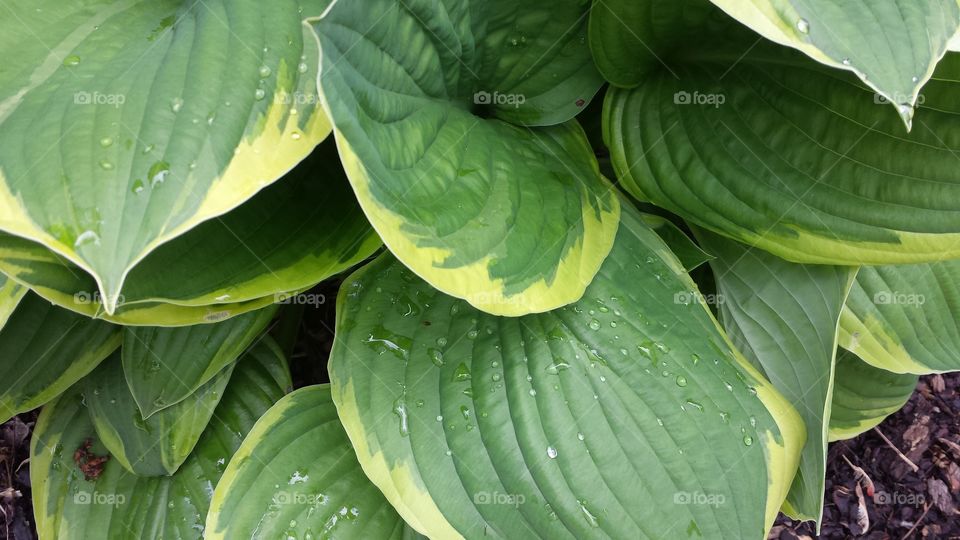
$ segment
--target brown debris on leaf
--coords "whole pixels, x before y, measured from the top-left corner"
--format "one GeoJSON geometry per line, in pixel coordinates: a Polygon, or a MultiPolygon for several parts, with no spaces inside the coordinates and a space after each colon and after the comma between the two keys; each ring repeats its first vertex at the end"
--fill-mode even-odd
{"type": "Polygon", "coordinates": [[[108,455],[98,456],[91,451],[92,441],[88,437],[80,447],[75,450],[73,457],[75,462],[87,481],[92,481],[97,479],[102,474],[104,467],[110,456],[108,455]]]}

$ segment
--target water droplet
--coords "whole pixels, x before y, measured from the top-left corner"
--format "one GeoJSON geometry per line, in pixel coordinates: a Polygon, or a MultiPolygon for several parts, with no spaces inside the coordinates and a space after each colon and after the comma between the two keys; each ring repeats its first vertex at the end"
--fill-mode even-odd
{"type": "Polygon", "coordinates": [[[178,113],[181,109],[184,103],[183,99],[179,98],[174,98],[171,102],[171,109],[174,113],[178,113]]]}
{"type": "Polygon", "coordinates": [[[724,423],[728,423],[730,416],[730,414],[726,412],[721,411],[720,413],[721,421],[724,423]]]}
{"type": "Polygon", "coordinates": [[[467,381],[471,379],[471,374],[470,370],[465,363],[460,363],[453,373],[453,382],[463,382],[467,381]]]}
{"type": "Polygon", "coordinates": [[[300,132],[296,131],[295,131],[291,134],[291,138],[294,140],[299,140],[302,138],[302,134],[300,132]]]}
{"type": "Polygon", "coordinates": [[[703,412],[704,408],[704,406],[700,403],[696,401],[690,400],[689,399],[686,403],[691,406],[697,409],[698,411],[703,412]]]}
{"type": "Polygon", "coordinates": [[[266,78],[270,76],[272,72],[271,68],[268,66],[264,65],[259,68],[259,74],[260,78],[266,78]]]}
{"type": "Polygon", "coordinates": [[[804,34],[808,34],[810,29],[810,24],[805,18],[801,18],[797,21],[796,26],[799,31],[804,34]]]}
{"type": "Polygon", "coordinates": [[[112,138],[108,136],[100,139],[100,143],[101,147],[106,148],[111,146],[114,142],[113,138],[112,138]]]}
{"type": "Polygon", "coordinates": [[[298,66],[298,72],[302,74],[307,72],[308,70],[308,66],[305,62],[301,62],[298,66]]]}
{"type": "Polygon", "coordinates": [[[580,441],[584,441],[585,439],[584,435],[582,433],[578,433],[577,436],[578,440],[580,441]]]}
{"type": "Polygon", "coordinates": [[[691,355],[691,359],[695,367],[698,364],[701,359],[701,357],[697,354],[695,353],[691,355]]]}
{"type": "Polygon", "coordinates": [[[440,347],[445,347],[447,343],[447,339],[444,337],[439,337],[436,341],[437,345],[440,347]]]}
{"type": "Polygon", "coordinates": [[[911,79],[912,82],[915,83],[919,82],[919,77],[915,76],[914,75],[911,79]]]}
{"type": "Polygon", "coordinates": [[[468,407],[464,405],[460,407],[460,410],[461,414],[465,420],[469,420],[471,416],[471,413],[468,407]]]}
{"type": "Polygon", "coordinates": [[[395,400],[393,407],[393,412],[398,416],[399,422],[399,431],[401,436],[405,437],[409,435],[408,424],[408,415],[407,406],[405,402],[405,396],[402,395],[395,400]]]}
{"type": "Polygon", "coordinates": [[[107,160],[101,160],[99,163],[100,167],[105,170],[112,170],[115,168],[114,167],[113,163],[107,160]]]}
{"type": "Polygon", "coordinates": [[[369,347],[380,353],[389,352],[398,359],[406,361],[412,346],[412,340],[408,337],[397,334],[388,330],[382,326],[378,326],[370,333],[365,341],[369,347]]]}
{"type": "Polygon", "coordinates": [[[595,330],[595,331],[600,329],[601,325],[599,321],[595,319],[592,319],[588,324],[588,325],[591,330],[595,330]]]}
{"type": "Polygon", "coordinates": [[[558,375],[561,371],[565,371],[571,367],[568,363],[561,360],[556,360],[544,370],[549,374],[558,375]]]}
{"type": "Polygon", "coordinates": [[[842,64],[846,66],[850,66],[851,64],[850,60],[849,58],[845,58],[842,60],[842,64]]]}
{"type": "Polygon", "coordinates": [[[599,525],[596,517],[590,512],[586,506],[586,501],[578,501],[579,506],[582,513],[587,521],[591,527],[599,527],[599,525]]]}
{"type": "Polygon", "coordinates": [[[554,459],[558,456],[558,452],[556,448],[552,446],[548,446],[546,450],[547,454],[547,455],[550,459],[554,459]]]}
{"type": "Polygon", "coordinates": [[[266,91],[262,88],[258,88],[255,92],[255,99],[259,101],[264,99],[266,95],[266,91]]]}
{"type": "Polygon", "coordinates": [[[492,380],[495,382],[497,382],[501,380],[501,375],[498,373],[496,373],[492,375],[492,380]]]}
{"type": "Polygon", "coordinates": [[[537,393],[535,389],[530,389],[529,392],[528,392],[531,397],[533,397],[537,395],[537,393]]]}
{"type": "Polygon", "coordinates": [[[135,194],[137,194],[141,193],[144,189],[144,184],[142,180],[138,179],[136,179],[133,183],[131,191],[135,194]]]}
{"type": "Polygon", "coordinates": [[[468,331],[467,335],[468,339],[472,340],[476,338],[479,332],[475,329],[472,330],[468,331]]]}
{"type": "Polygon", "coordinates": [[[100,239],[97,233],[91,230],[87,230],[80,234],[76,239],[74,245],[77,249],[82,246],[91,244],[96,245],[100,245],[100,239]]]}
{"type": "Polygon", "coordinates": [[[150,168],[147,176],[149,179],[151,187],[155,187],[164,182],[170,171],[170,167],[168,163],[164,161],[157,161],[150,168]]]}
{"type": "Polygon", "coordinates": [[[81,58],[77,55],[70,55],[64,59],[63,64],[64,66],[73,67],[79,65],[81,62],[81,58]]]}
{"type": "Polygon", "coordinates": [[[443,353],[439,349],[430,348],[428,350],[428,354],[432,363],[436,366],[440,367],[444,365],[443,353]]]}
{"type": "Polygon", "coordinates": [[[744,436],[743,441],[744,445],[746,446],[750,446],[753,444],[753,440],[751,436],[744,436]]]}
{"type": "Polygon", "coordinates": [[[443,416],[441,415],[436,416],[436,422],[442,422],[443,420],[443,416]]]}
{"type": "Polygon", "coordinates": [[[676,379],[676,382],[677,386],[684,387],[687,385],[687,381],[685,377],[683,375],[679,375],[676,379]]]}

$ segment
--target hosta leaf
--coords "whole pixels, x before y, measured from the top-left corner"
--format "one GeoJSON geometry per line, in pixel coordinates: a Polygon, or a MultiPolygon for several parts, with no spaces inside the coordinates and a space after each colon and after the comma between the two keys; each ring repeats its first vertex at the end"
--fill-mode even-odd
{"type": "Polygon", "coordinates": [[[629,88],[642,84],[647,74],[658,69],[670,69],[663,53],[680,44],[686,39],[696,39],[700,26],[711,16],[716,17],[718,13],[707,0],[674,0],[669,2],[653,0],[594,0],[589,23],[589,42],[597,67],[605,79],[616,86],[629,88]]]}
{"type": "Polygon", "coordinates": [[[365,476],[337,415],[328,385],[303,388],[283,398],[257,422],[227,468],[215,490],[206,525],[206,539],[277,538],[400,539],[411,531],[377,488],[365,476]]]}
{"type": "Polygon", "coordinates": [[[106,455],[106,449],[99,440],[78,393],[72,390],[43,410],[32,439],[30,471],[37,528],[41,540],[102,538],[110,540],[168,540],[201,539],[212,492],[228,462],[258,418],[280,399],[291,383],[285,361],[266,346],[253,349],[238,365],[212,420],[191,456],[174,476],[166,477],[139,477],[128,472],[115,459],[107,461],[101,475],[96,480],[86,480],[74,459],[75,450],[82,448],[88,439],[91,443],[88,453],[98,456],[106,455]]]}
{"type": "Polygon", "coordinates": [[[15,281],[0,272],[0,329],[2,329],[6,322],[13,313],[28,290],[15,281]]]}
{"type": "Polygon", "coordinates": [[[119,306],[112,316],[104,312],[93,276],[36,243],[8,235],[0,235],[0,268],[31,286],[47,298],[81,312],[127,324],[196,324],[224,318],[274,301],[283,294],[305,289],[365,259],[381,245],[364,217],[339,164],[334,141],[329,140],[290,173],[230,213],[204,223],[151,253],[133,269],[128,277],[119,306]]]}
{"type": "Polygon", "coordinates": [[[956,0],[854,0],[838,2],[831,0],[759,0],[747,2],[736,0],[710,0],[729,14],[770,40],[798,49],[816,60],[831,66],[852,71],[898,108],[909,128],[921,87],[929,80],[938,61],[942,58],[960,26],[960,9],[956,0]]]}
{"type": "Polygon", "coordinates": [[[365,2],[337,2],[314,24],[322,52],[320,81],[347,174],[370,221],[396,257],[438,289],[461,298],[490,313],[516,315],[550,310],[578,299],[608,253],[617,229],[619,208],[580,126],[569,119],[592,98],[602,81],[593,67],[585,39],[587,6],[580,0],[514,2],[505,0],[427,1],[372,0],[365,2]]]}
{"type": "Polygon", "coordinates": [[[960,370],[960,259],[938,263],[874,267],[862,269],[846,305],[841,322],[840,344],[873,366],[898,373],[928,374],[960,370]]]}
{"type": "Polygon", "coordinates": [[[634,211],[625,207],[616,245],[580,302],[547,313],[509,319],[488,315],[431,288],[388,255],[363,268],[344,284],[338,303],[338,327],[331,359],[332,395],[365,472],[410,525],[429,537],[518,537],[567,538],[605,536],[629,538],[699,535],[705,538],[760,538],[772,523],[794,473],[804,430],[797,413],[732,349],[705,306],[675,301],[696,288],[676,259],[634,211]],[[398,298],[413,310],[398,309],[398,298]]]}
{"type": "Polygon", "coordinates": [[[794,517],[820,522],[823,506],[830,407],[833,390],[838,327],[842,309],[857,271],[855,267],[804,265],[790,263],[767,253],[703,231],[699,236],[705,249],[717,257],[710,262],[716,277],[718,290],[722,297],[723,323],[734,344],[758,367],[797,410],[805,423],[808,437],[800,458],[800,465],[784,507],[785,512],[794,517]]]}
{"type": "Polygon", "coordinates": [[[84,398],[99,439],[124,468],[139,476],[161,476],[174,474],[191,453],[211,418],[235,367],[229,366],[218,373],[209,381],[183,400],[145,419],[142,415],[126,383],[120,354],[116,353],[82,381],[84,398]]]}
{"type": "Polygon", "coordinates": [[[130,392],[144,419],[159,411],[180,402],[236,360],[261,334],[276,312],[276,308],[267,308],[239,316],[221,323],[175,328],[142,327],[125,329],[122,356],[123,373],[130,392]]]}
{"type": "Polygon", "coordinates": [[[643,221],[656,232],[680,261],[688,272],[697,268],[706,262],[710,261],[713,257],[704,251],[681,229],[671,221],[660,216],[649,214],[643,214],[643,221]]]}
{"type": "Polygon", "coordinates": [[[90,0],[40,1],[15,0],[6,4],[6,14],[0,22],[0,49],[6,60],[0,79],[0,229],[43,244],[93,275],[109,312],[114,310],[129,269],[158,246],[202,222],[233,209],[297,164],[329,133],[329,123],[317,104],[316,73],[318,50],[302,18],[320,13],[327,2],[320,0],[282,0],[266,3],[244,0],[99,2],[90,0]]]}
{"type": "Polygon", "coordinates": [[[896,116],[875,103],[871,91],[851,75],[820,64],[793,50],[758,40],[745,30],[712,17],[699,28],[698,39],[680,42],[642,61],[651,66],[641,85],[632,90],[610,89],[605,105],[605,134],[621,184],[634,195],[668,209],[688,221],[796,262],[853,265],[917,262],[960,257],[960,180],[955,173],[958,163],[954,96],[960,76],[960,55],[947,55],[924,91],[926,100],[915,119],[922,128],[906,135],[896,116]]]}
{"type": "Polygon", "coordinates": [[[25,294],[0,330],[0,420],[5,421],[14,415],[34,409],[56,397],[91,371],[120,345],[121,339],[120,329],[108,323],[87,318],[54,306],[32,293],[25,294]]]}
{"type": "Polygon", "coordinates": [[[852,353],[841,348],[837,352],[835,380],[830,418],[829,437],[830,441],[840,440],[853,438],[879,424],[888,416],[899,410],[909,399],[917,385],[918,375],[900,374],[877,368],[868,364],[852,353]]]}

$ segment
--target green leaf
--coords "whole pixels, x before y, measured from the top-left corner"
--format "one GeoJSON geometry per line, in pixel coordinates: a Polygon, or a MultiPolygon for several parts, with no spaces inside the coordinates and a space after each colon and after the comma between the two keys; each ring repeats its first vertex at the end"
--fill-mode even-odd
{"type": "Polygon", "coordinates": [[[956,0],[931,0],[920,2],[909,0],[836,1],[832,0],[761,0],[746,2],[735,0],[711,0],[727,13],[768,39],[799,50],[816,60],[830,66],[854,72],[880,95],[896,106],[909,130],[921,88],[933,75],[935,66],[947,51],[949,41],[957,35],[960,24],[960,9],[956,0]]]}
{"type": "Polygon", "coordinates": [[[929,374],[960,370],[960,260],[926,264],[873,267],[862,269],[848,300],[841,321],[840,344],[873,366],[897,373],[929,374]]]}
{"type": "Polygon", "coordinates": [[[851,439],[881,423],[886,417],[900,409],[909,399],[917,385],[918,376],[910,374],[899,374],[874,367],[848,351],[841,349],[837,351],[835,382],[833,392],[829,430],[829,441],[851,439]]]}
{"type": "Polygon", "coordinates": [[[547,313],[514,318],[494,317],[433,289],[387,254],[359,271],[344,283],[338,302],[338,326],[330,363],[333,399],[365,472],[410,525],[429,537],[530,537],[561,538],[605,536],[639,538],[698,534],[705,538],[760,538],[773,521],[792,480],[805,432],[801,420],[781,396],[732,348],[705,306],[676,301],[696,288],[679,262],[625,202],[623,220],[613,250],[580,302],[547,313]],[[397,298],[413,310],[398,309],[397,298]]]}
{"type": "Polygon", "coordinates": [[[111,315],[105,313],[94,277],[36,243],[8,235],[0,235],[0,268],[38,291],[43,296],[73,310],[127,324],[178,325],[208,322],[260,307],[319,282],[350,267],[371,255],[381,244],[363,214],[341,169],[334,142],[330,140],[283,178],[225,216],[204,223],[148,255],[129,274],[117,310],[111,315]]]}
{"type": "Polygon", "coordinates": [[[129,390],[143,418],[148,418],[158,411],[179,403],[231,364],[261,335],[276,313],[276,308],[268,308],[245,314],[220,323],[177,328],[129,327],[125,329],[122,356],[123,373],[129,390]]]}
{"type": "Polygon", "coordinates": [[[14,415],[34,409],[53,399],[85,376],[119,346],[122,338],[118,328],[108,323],[87,318],[54,306],[32,293],[25,294],[0,330],[0,420],[5,421],[14,415]]]}
{"type": "Polygon", "coordinates": [[[303,388],[283,398],[257,422],[227,468],[215,490],[205,529],[207,540],[243,538],[349,538],[398,539],[411,532],[377,488],[365,476],[337,414],[327,385],[303,388]]]}
{"type": "Polygon", "coordinates": [[[0,272],[0,329],[2,329],[6,322],[16,309],[20,302],[29,290],[0,272]]]}
{"type": "Polygon", "coordinates": [[[545,311],[578,300],[610,250],[618,225],[619,203],[601,172],[583,130],[571,118],[590,101],[602,82],[592,65],[585,38],[587,5],[581,0],[518,2],[503,0],[445,0],[441,2],[374,0],[363,2],[337,2],[314,24],[322,51],[320,81],[346,171],[367,217],[396,257],[439,290],[464,299],[490,314],[515,315],[545,311]]]}
{"type": "Polygon", "coordinates": [[[707,253],[702,249],[682,230],[670,220],[660,216],[651,214],[643,214],[643,219],[646,224],[657,233],[681,262],[686,270],[690,272],[705,263],[713,259],[713,256],[707,253]]]}
{"type": "MultiPolygon", "coordinates": [[[[621,185],[635,196],[672,211],[687,221],[795,262],[850,265],[909,263],[960,257],[960,180],[957,176],[956,93],[960,72],[960,55],[946,55],[924,92],[926,102],[915,117],[921,129],[905,135],[898,117],[876,103],[873,92],[853,76],[818,63],[793,50],[761,40],[718,12],[706,22],[693,28],[699,36],[636,60],[650,67],[641,85],[632,90],[610,88],[605,103],[605,135],[621,185]]],[[[607,31],[628,32],[625,28],[609,27],[607,31]]]]}
{"type": "Polygon", "coordinates": [[[839,320],[843,306],[857,272],[855,267],[801,265],[788,262],[767,253],[707,232],[699,232],[698,236],[705,248],[717,257],[711,263],[721,296],[724,327],[734,344],[751,360],[798,411],[807,428],[808,437],[800,457],[799,469],[785,503],[784,510],[791,517],[816,521],[818,529],[823,510],[826,458],[839,320]]]}
{"type": "Polygon", "coordinates": [[[589,42],[597,67],[607,81],[616,86],[627,88],[634,87],[644,82],[647,75],[659,69],[671,69],[664,59],[668,51],[698,37],[699,28],[712,16],[722,15],[705,0],[674,0],[670,2],[651,0],[594,0],[589,23],[589,42]]]}
{"type": "Polygon", "coordinates": [[[124,468],[139,476],[161,476],[174,474],[191,453],[211,418],[235,366],[229,366],[218,373],[209,381],[177,404],[170,406],[148,418],[143,417],[125,380],[121,355],[117,353],[103,363],[89,376],[82,381],[83,395],[99,439],[124,468]]]}
{"type": "Polygon", "coordinates": [[[65,540],[90,538],[161,540],[201,539],[212,492],[226,466],[257,419],[279,399],[290,385],[290,376],[283,358],[276,355],[272,347],[256,347],[239,363],[212,420],[193,453],[176,474],[169,477],[142,477],[129,473],[115,460],[107,460],[102,474],[95,480],[86,480],[74,460],[74,454],[88,439],[91,443],[90,453],[103,457],[107,451],[99,440],[78,391],[72,390],[43,409],[32,440],[30,470],[37,529],[41,540],[59,539],[65,540]]]}
{"type": "Polygon", "coordinates": [[[315,67],[319,63],[317,46],[302,19],[323,12],[326,0],[280,0],[268,3],[215,0],[196,2],[173,0],[108,3],[85,0],[8,2],[0,27],[0,50],[5,56],[5,68],[0,76],[0,230],[38,242],[89,272],[95,279],[108,312],[114,311],[129,271],[148,253],[203,221],[225,213],[244,202],[302,160],[331,130],[318,102],[315,67]]]}

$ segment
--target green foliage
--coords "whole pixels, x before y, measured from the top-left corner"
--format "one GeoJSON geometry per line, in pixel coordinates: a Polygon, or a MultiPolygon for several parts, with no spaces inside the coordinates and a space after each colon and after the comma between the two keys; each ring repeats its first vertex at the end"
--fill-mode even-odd
{"type": "Polygon", "coordinates": [[[957,134],[960,7],[956,0],[848,2],[821,0],[282,0],[10,1],[0,28],[0,397],[2,420],[42,406],[30,456],[34,504],[41,540],[57,538],[664,538],[763,538],[778,513],[820,522],[827,444],[866,431],[903,405],[921,374],[960,370],[960,189],[957,134]],[[295,370],[331,381],[294,391],[286,357],[316,318],[303,316],[341,282],[329,361],[295,370]]]}

